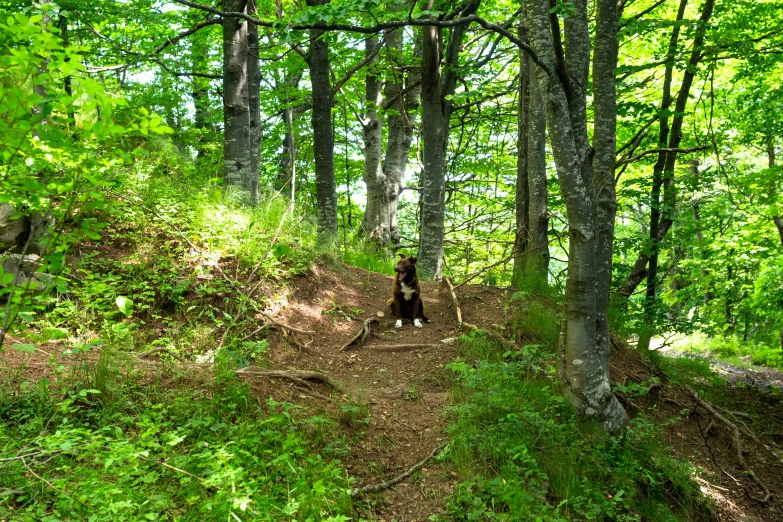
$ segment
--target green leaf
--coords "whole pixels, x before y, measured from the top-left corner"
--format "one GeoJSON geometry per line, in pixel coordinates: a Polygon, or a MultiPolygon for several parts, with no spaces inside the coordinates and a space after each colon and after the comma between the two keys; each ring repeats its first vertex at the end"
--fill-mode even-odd
{"type": "Polygon", "coordinates": [[[115,302],[120,311],[124,313],[127,317],[131,316],[133,309],[133,301],[125,296],[120,296],[116,298],[115,302]]]}
{"type": "Polygon", "coordinates": [[[36,345],[27,343],[23,344],[21,343],[17,343],[13,345],[12,344],[12,348],[18,351],[28,353],[32,353],[36,351],[37,349],[36,345]]]}

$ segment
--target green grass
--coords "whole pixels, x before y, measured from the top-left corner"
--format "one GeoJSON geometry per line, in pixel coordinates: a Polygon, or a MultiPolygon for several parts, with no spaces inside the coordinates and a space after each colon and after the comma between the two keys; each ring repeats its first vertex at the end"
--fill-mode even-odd
{"type": "Polygon", "coordinates": [[[18,389],[4,386],[0,401],[0,458],[27,457],[0,463],[0,520],[63,520],[118,521],[129,520],[348,520],[352,507],[349,495],[349,481],[338,460],[348,449],[335,423],[326,416],[289,404],[268,400],[263,406],[224,365],[208,383],[198,387],[183,380],[181,385],[169,387],[148,375],[128,371],[120,357],[106,353],[98,364],[62,383],[22,383],[18,389]]]}
{"type": "Polygon", "coordinates": [[[662,441],[659,428],[644,418],[633,420],[621,437],[610,437],[597,425],[579,418],[554,387],[551,350],[530,344],[519,351],[504,352],[488,338],[474,336],[463,339],[463,359],[448,366],[455,376],[454,405],[449,409],[451,444],[447,456],[453,463],[462,481],[448,502],[447,514],[441,520],[654,520],[659,521],[708,519],[708,510],[696,484],[690,479],[692,468],[670,457],[662,441]]]}

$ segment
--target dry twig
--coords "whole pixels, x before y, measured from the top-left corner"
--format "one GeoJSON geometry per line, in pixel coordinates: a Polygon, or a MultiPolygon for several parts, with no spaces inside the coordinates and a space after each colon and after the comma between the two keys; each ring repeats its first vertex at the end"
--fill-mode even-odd
{"type": "Polygon", "coordinates": [[[374,493],[389,489],[399,483],[403,481],[422,468],[433,458],[448,445],[448,440],[436,448],[428,455],[423,459],[417,463],[404,473],[388,481],[378,484],[365,486],[361,488],[356,488],[351,491],[351,497],[356,498],[368,493],[374,493]]]}
{"type": "Polygon", "coordinates": [[[448,286],[454,303],[457,317],[458,326],[460,327],[463,325],[461,308],[455,291],[455,287],[447,277],[444,277],[443,280],[448,286]]]}
{"type": "Polygon", "coordinates": [[[374,322],[379,324],[378,318],[372,317],[365,320],[357,333],[347,342],[340,348],[340,351],[344,351],[350,347],[354,344],[358,342],[358,346],[359,348],[363,347],[366,340],[369,336],[371,332],[371,326],[374,322]]]}

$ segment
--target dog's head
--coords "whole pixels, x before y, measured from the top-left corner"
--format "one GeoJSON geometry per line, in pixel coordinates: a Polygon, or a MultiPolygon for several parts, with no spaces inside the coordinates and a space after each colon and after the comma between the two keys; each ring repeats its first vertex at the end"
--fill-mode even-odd
{"type": "Polygon", "coordinates": [[[397,278],[400,282],[407,281],[413,281],[416,277],[416,266],[417,259],[415,256],[407,257],[403,254],[400,254],[400,258],[394,270],[397,274],[397,278]]]}

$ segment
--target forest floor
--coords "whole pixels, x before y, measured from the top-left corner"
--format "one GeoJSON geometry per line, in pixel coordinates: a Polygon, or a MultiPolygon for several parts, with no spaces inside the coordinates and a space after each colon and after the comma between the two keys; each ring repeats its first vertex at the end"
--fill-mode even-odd
{"type": "MultiPolygon", "coordinates": [[[[386,304],[392,284],[391,277],[348,266],[329,268],[313,266],[310,274],[291,279],[285,292],[270,286],[263,292],[276,297],[268,310],[274,320],[299,329],[315,331],[314,335],[279,330],[269,333],[268,368],[283,370],[318,370],[328,374],[348,400],[337,400],[333,389],[323,384],[303,388],[300,382],[247,376],[262,402],[267,397],[313,405],[335,413],[351,441],[350,453],[342,463],[355,480],[354,487],[378,484],[404,473],[446,441],[452,379],[446,366],[458,357],[458,332],[454,303],[447,287],[433,282],[423,282],[425,313],[432,322],[419,329],[406,322],[401,329],[395,329],[386,304]],[[342,347],[355,336],[365,320],[372,319],[371,334],[362,346],[342,347]]],[[[720,520],[765,521],[783,520],[783,460],[742,434],[744,465],[738,460],[730,427],[715,421],[687,390],[674,383],[681,383],[673,367],[654,365],[621,343],[615,343],[612,359],[612,381],[626,387],[631,382],[649,388],[644,394],[627,394],[623,401],[632,416],[643,414],[666,424],[666,441],[678,458],[691,462],[698,470],[696,478],[704,494],[714,499],[720,520]],[[755,499],[769,492],[771,497],[763,503],[755,499]],[[747,472],[752,469],[756,480],[747,472]]],[[[461,479],[448,465],[435,459],[399,485],[365,496],[359,508],[365,518],[384,521],[423,521],[443,510],[446,499],[461,479]]],[[[719,403],[726,419],[769,443],[783,444],[783,403],[781,393],[744,385],[740,378],[720,387],[707,399],[719,403]]],[[[502,330],[508,319],[508,294],[502,289],[467,284],[457,290],[464,321],[487,329],[502,330]]],[[[30,354],[8,349],[0,352],[0,379],[12,373],[31,381],[62,371],[64,345],[53,342],[30,354]]],[[[710,389],[715,385],[710,377],[699,376],[695,380],[710,389]]],[[[265,320],[258,314],[259,325],[265,320]]]]}

